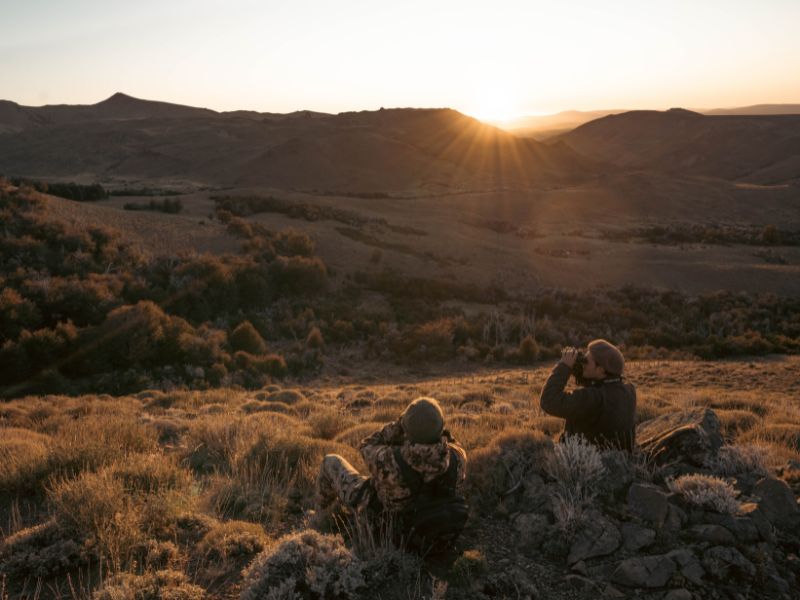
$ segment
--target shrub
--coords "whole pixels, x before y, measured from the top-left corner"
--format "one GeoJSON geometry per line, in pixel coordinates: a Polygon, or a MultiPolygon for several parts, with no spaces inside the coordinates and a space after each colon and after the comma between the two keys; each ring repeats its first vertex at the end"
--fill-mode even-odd
{"type": "Polygon", "coordinates": [[[267,537],[262,526],[254,523],[239,521],[227,521],[216,524],[201,540],[196,547],[196,552],[206,560],[211,562],[220,563],[235,562],[244,557],[249,559],[264,549],[267,537]]]}
{"type": "Polygon", "coordinates": [[[322,334],[318,327],[313,327],[309,333],[306,339],[306,347],[312,349],[318,349],[324,347],[324,342],[322,334]]]}
{"type": "Polygon", "coordinates": [[[353,419],[347,416],[340,411],[332,408],[327,408],[311,414],[308,420],[311,427],[311,436],[317,438],[327,440],[333,439],[342,431],[353,425],[353,419]]]}
{"type": "Polygon", "coordinates": [[[265,354],[267,351],[267,347],[266,343],[260,334],[250,322],[245,320],[236,327],[229,336],[230,343],[233,350],[246,352],[250,354],[257,355],[265,354]]]}
{"type": "Polygon", "coordinates": [[[106,580],[100,589],[94,592],[92,600],[203,600],[206,596],[205,590],[199,586],[189,583],[185,574],[174,570],[162,570],[139,575],[131,573],[119,573],[106,580]]]}
{"type": "Polygon", "coordinates": [[[366,586],[362,564],[345,545],[341,537],[321,534],[311,529],[280,538],[255,558],[243,573],[241,600],[259,600],[263,598],[285,599],[292,598],[337,598],[343,600],[360,597],[366,586]]]}
{"type": "Polygon", "coordinates": [[[109,467],[109,473],[123,484],[125,491],[129,494],[160,494],[168,491],[191,492],[194,482],[190,473],[184,469],[179,467],[168,457],[160,453],[130,455],[123,459],[117,461],[109,467]]]}
{"type": "Polygon", "coordinates": [[[767,449],[762,446],[754,445],[735,444],[722,446],[715,457],[707,465],[715,474],[728,476],[733,475],[752,474],[762,477],[768,475],[768,470],[766,466],[767,449]]]}
{"type": "Polygon", "coordinates": [[[570,435],[554,446],[554,450],[545,463],[546,472],[558,483],[558,490],[554,493],[553,502],[554,513],[558,526],[565,531],[572,531],[583,519],[583,511],[593,500],[597,492],[597,485],[605,470],[600,453],[596,447],[588,442],[580,435],[570,435]]]}
{"type": "Polygon", "coordinates": [[[131,417],[124,415],[90,415],[78,420],[68,422],[54,434],[50,463],[51,471],[66,475],[75,474],[85,469],[93,470],[132,453],[145,453],[157,449],[157,433],[155,429],[136,421],[131,417]]]}
{"type": "Polygon", "coordinates": [[[344,444],[354,447],[357,447],[364,438],[382,428],[383,424],[378,422],[366,422],[353,425],[339,432],[334,438],[335,441],[344,444]]]}
{"type": "Polygon", "coordinates": [[[74,479],[57,481],[48,493],[49,501],[57,523],[72,536],[95,548],[101,561],[108,561],[116,569],[120,569],[130,561],[134,547],[142,541],[142,533],[140,529],[141,516],[125,493],[122,483],[114,478],[107,472],[94,473],[84,472],[74,479]]]}
{"type": "Polygon", "coordinates": [[[52,519],[43,523],[17,532],[5,537],[0,545],[0,597],[2,593],[3,576],[8,577],[8,582],[23,582],[29,579],[42,579],[54,577],[66,571],[85,566],[88,561],[87,547],[77,541],[66,536],[60,527],[52,519]]]}
{"type": "Polygon", "coordinates": [[[530,364],[534,362],[539,358],[540,350],[538,343],[536,341],[532,336],[528,335],[520,341],[518,352],[521,359],[525,364],[530,364]]]}
{"type": "Polygon", "coordinates": [[[9,492],[19,494],[39,489],[41,483],[48,473],[49,444],[50,440],[49,436],[25,429],[13,428],[1,428],[0,433],[0,489],[9,492]]]}
{"type": "Polygon", "coordinates": [[[478,504],[487,509],[497,504],[498,498],[527,476],[541,470],[546,457],[552,450],[553,442],[540,432],[520,429],[512,429],[495,436],[487,446],[472,453],[470,458],[469,475],[467,482],[472,497],[478,499],[478,504]]]}
{"type": "Polygon", "coordinates": [[[699,474],[685,475],[667,481],[668,488],[673,492],[683,497],[688,503],[702,508],[711,509],[721,513],[736,514],[740,512],[740,505],[737,499],[738,491],[728,482],[717,477],[699,474]]]}
{"type": "Polygon", "coordinates": [[[289,405],[293,405],[305,400],[307,398],[298,390],[281,390],[272,393],[265,399],[270,402],[280,402],[289,405]]]}

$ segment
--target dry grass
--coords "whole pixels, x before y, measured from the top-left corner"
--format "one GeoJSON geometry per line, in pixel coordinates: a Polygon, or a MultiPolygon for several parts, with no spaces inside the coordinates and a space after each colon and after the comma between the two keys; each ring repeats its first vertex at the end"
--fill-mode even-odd
{"type": "MultiPolygon", "coordinates": [[[[441,399],[449,429],[469,453],[468,495],[475,510],[493,511],[515,485],[540,477],[570,490],[591,479],[596,463],[579,450],[557,461],[551,439],[561,431],[562,421],[541,413],[536,400],[549,368],[534,369],[497,371],[463,377],[434,377],[396,384],[318,384],[312,388],[283,391],[274,387],[255,392],[223,389],[206,392],[144,392],[134,397],[29,397],[0,405],[0,487],[7,491],[5,515],[33,492],[47,492],[44,504],[7,531],[5,554],[0,551],[0,571],[16,574],[19,581],[31,580],[31,567],[62,587],[66,576],[93,564],[121,572],[108,578],[98,597],[123,597],[160,583],[190,598],[200,585],[215,595],[241,586],[241,572],[249,559],[264,548],[275,553],[281,545],[271,541],[302,527],[304,511],[311,507],[316,470],[325,453],[340,453],[362,471],[366,470],[356,448],[362,439],[398,415],[409,400],[424,394],[441,399]]],[[[758,362],[760,377],[754,378],[751,363],[631,362],[629,377],[639,388],[639,420],[690,406],[714,406],[727,440],[717,464],[709,465],[719,474],[774,472],[790,460],[799,460],[800,413],[785,391],[793,386],[798,359],[787,358],[758,362]]],[[[710,503],[730,496],[718,485],[681,483],[680,490],[710,503]]],[[[565,529],[585,498],[563,494],[565,529]]],[[[389,549],[363,539],[359,543],[389,557],[389,549]]],[[[358,556],[361,567],[370,562],[358,556]]]]}

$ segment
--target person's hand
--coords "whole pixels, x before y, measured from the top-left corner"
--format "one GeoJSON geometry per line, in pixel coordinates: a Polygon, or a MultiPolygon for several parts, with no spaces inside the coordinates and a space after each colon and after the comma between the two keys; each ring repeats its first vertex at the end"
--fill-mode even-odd
{"type": "Polygon", "coordinates": [[[561,362],[567,366],[571,369],[574,365],[576,361],[579,352],[576,348],[572,347],[567,347],[562,350],[561,362]]]}

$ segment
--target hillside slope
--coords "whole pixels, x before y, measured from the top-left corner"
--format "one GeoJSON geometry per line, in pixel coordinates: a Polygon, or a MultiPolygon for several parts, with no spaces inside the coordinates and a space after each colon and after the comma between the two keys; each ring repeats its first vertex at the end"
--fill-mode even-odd
{"type": "Polygon", "coordinates": [[[601,169],[562,144],[549,146],[515,136],[449,109],[395,109],[331,115],[307,112],[279,115],[248,112],[218,113],[208,110],[140,100],[120,94],[93,106],[24,108],[9,102],[0,106],[0,172],[13,175],[110,180],[125,178],[144,179],[168,178],[214,185],[259,184],[289,188],[352,191],[452,190],[498,188],[524,188],[557,182],[586,180],[601,169]]]}
{"type": "Polygon", "coordinates": [[[579,153],[597,160],[610,162],[620,166],[650,169],[675,173],[715,177],[743,182],[766,184],[782,184],[800,181],[800,170],[797,166],[797,158],[800,154],[800,115],[739,116],[709,116],[681,109],[672,109],[668,111],[633,111],[618,115],[611,115],[583,125],[559,138],[579,153]]]}

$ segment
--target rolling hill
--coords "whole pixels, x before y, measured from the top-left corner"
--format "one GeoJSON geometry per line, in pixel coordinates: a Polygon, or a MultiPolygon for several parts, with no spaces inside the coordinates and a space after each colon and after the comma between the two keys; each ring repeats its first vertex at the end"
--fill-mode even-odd
{"type": "Polygon", "coordinates": [[[135,99],[120,93],[92,106],[66,106],[24,107],[5,101],[0,108],[0,173],[33,177],[70,178],[95,181],[172,179],[209,185],[268,185],[284,188],[354,191],[408,192],[421,189],[447,191],[494,188],[525,188],[562,182],[585,180],[600,172],[600,165],[577,155],[564,144],[546,145],[520,138],[449,109],[396,109],[343,113],[336,115],[304,111],[282,115],[244,111],[218,113],[210,110],[135,99]]]}
{"type": "Polygon", "coordinates": [[[632,111],[618,115],[610,115],[583,125],[556,139],[566,143],[577,152],[588,157],[623,167],[719,178],[731,181],[765,185],[785,184],[800,181],[800,115],[749,115],[709,116],[682,109],[672,109],[667,111],[632,111]]]}

